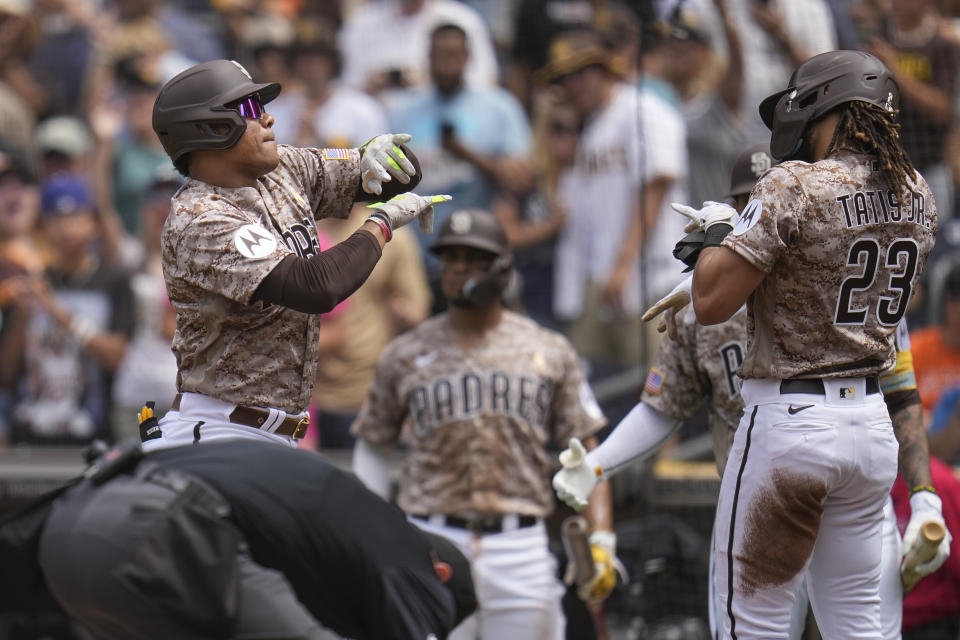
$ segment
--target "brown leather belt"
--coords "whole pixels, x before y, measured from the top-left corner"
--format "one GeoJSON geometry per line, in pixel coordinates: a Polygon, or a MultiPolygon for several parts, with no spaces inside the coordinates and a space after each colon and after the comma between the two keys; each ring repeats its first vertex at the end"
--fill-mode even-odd
{"type": "MultiPolygon", "coordinates": [[[[260,408],[241,406],[237,406],[229,415],[230,422],[254,428],[260,429],[269,417],[269,411],[260,408]]],[[[288,415],[272,433],[280,435],[299,439],[304,437],[310,422],[308,414],[301,417],[288,415]]],[[[182,393],[177,393],[171,406],[172,410],[179,410],[182,397],[182,393]]]]}

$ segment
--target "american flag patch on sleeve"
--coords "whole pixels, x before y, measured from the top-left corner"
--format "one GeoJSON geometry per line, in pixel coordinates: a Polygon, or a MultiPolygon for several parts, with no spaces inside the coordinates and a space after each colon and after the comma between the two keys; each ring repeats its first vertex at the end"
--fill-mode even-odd
{"type": "Polygon", "coordinates": [[[324,158],[330,160],[334,160],[349,159],[349,150],[337,148],[338,149],[331,149],[327,148],[329,149],[324,149],[324,158]]]}
{"type": "Polygon", "coordinates": [[[659,395],[661,391],[664,378],[663,374],[655,368],[651,368],[645,381],[644,388],[648,393],[655,395],[659,395]]]}

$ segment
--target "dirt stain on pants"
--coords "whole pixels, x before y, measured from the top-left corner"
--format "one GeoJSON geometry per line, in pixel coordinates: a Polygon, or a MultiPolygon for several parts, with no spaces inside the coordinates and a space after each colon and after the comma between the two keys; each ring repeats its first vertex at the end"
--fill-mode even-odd
{"type": "Polygon", "coordinates": [[[822,479],[781,469],[772,471],[770,484],[756,493],[746,512],[742,548],[736,556],[741,565],[739,587],[745,596],[752,596],[759,590],[784,584],[802,571],[813,549],[821,519],[827,487],[822,479]]]}

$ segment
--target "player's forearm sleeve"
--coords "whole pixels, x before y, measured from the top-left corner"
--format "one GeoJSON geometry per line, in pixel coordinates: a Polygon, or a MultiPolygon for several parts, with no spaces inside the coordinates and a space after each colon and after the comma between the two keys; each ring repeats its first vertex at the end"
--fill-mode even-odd
{"type": "Polygon", "coordinates": [[[370,232],[358,231],[342,242],[310,258],[301,258],[290,254],[264,278],[251,299],[286,307],[306,313],[327,313],[354,292],[369,276],[381,255],[381,248],[375,237],[370,232]]]}
{"type": "Polygon", "coordinates": [[[587,463],[590,468],[602,467],[605,476],[612,474],[619,468],[636,459],[648,456],[657,451],[680,426],[680,421],[676,420],[640,401],[616,427],[598,447],[588,452],[587,463]]]}
{"type": "Polygon", "coordinates": [[[385,499],[389,499],[390,485],[389,460],[382,450],[368,443],[362,439],[358,439],[354,447],[352,461],[352,468],[355,475],[374,493],[385,499]]]}

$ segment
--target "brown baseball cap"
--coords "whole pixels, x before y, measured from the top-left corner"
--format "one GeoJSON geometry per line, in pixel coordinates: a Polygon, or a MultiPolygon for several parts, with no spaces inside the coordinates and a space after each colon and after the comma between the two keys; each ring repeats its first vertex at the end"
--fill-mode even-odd
{"type": "Polygon", "coordinates": [[[749,194],[760,177],[769,169],[777,163],[770,154],[768,143],[760,143],[743,150],[736,158],[731,173],[731,185],[727,197],[734,198],[740,195],[749,194]]]}
{"type": "Polygon", "coordinates": [[[585,29],[578,29],[563,32],[554,37],[548,48],[548,63],[535,73],[536,80],[543,83],[553,83],[565,76],[590,66],[598,65],[606,68],[616,74],[620,73],[619,66],[604,44],[600,34],[594,31],[585,29]]]}

